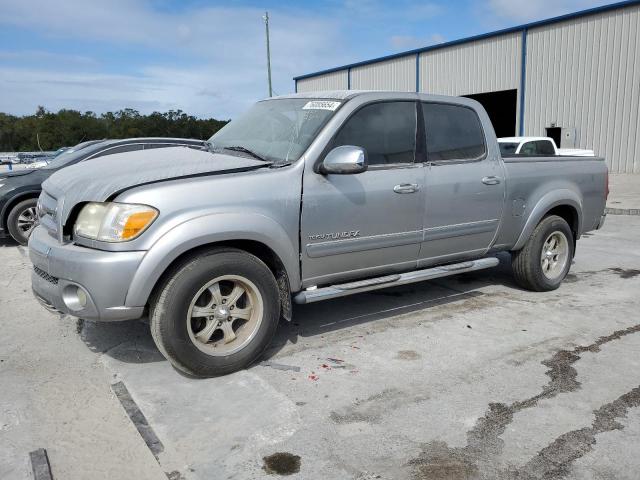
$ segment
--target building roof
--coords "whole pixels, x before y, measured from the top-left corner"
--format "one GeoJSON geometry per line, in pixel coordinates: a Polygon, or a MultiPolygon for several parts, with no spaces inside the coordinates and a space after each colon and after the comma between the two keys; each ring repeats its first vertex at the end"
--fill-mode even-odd
{"type": "Polygon", "coordinates": [[[640,5],[640,0],[627,0],[619,2],[580,11],[524,24],[495,31],[429,46],[397,53],[372,59],[331,68],[294,77],[295,81],[356,67],[407,56],[448,47],[472,42],[483,39],[516,32],[569,20],[618,9],[634,5],[640,5]]]}

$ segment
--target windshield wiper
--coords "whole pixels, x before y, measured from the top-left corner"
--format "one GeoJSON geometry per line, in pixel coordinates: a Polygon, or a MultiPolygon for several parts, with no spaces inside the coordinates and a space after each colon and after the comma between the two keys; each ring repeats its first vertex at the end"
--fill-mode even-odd
{"type": "Polygon", "coordinates": [[[215,153],[215,148],[213,143],[208,141],[204,141],[203,143],[204,143],[205,150],[211,153],[215,153]]]}
{"type": "Polygon", "coordinates": [[[261,161],[268,162],[270,161],[267,159],[247,148],[243,146],[229,146],[227,147],[223,147],[223,150],[228,150],[242,152],[248,154],[257,159],[261,161]]]}

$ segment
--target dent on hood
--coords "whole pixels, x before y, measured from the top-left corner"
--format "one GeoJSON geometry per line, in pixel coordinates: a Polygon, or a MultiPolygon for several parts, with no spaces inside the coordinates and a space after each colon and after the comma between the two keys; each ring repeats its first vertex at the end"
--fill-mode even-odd
{"type": "Polygon", "coordinates": [[[106,201],[114,195],[136,186],[198,175],[219,174],[269,166],[269,164],[249,158],[207,152],[186,148],[167,148],[111,155],[84,162],[61,169],[43,183],[43,189],[59,201],[63,199],[63,210],[60,214],[65,222],[72,208],[80,202],[97,201],[106,201]]]}

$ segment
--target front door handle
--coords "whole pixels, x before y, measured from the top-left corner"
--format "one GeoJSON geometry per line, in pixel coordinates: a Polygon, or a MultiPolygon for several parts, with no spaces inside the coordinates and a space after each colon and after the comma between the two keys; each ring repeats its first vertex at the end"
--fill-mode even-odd
{"type": "Polygon", "coordinates": [[[500,177],[494,176],[488,176],[483,178],[482,177],[482,182],[486,185],[495,185],[500,184],[501,180],[500,177]]]}
{"type": "Polygon", "coordinates": [[[416,184],[405,183],[394,186],[393,190],[395,193],[402,194],[414,193],[418,191],[420,187],[416,184]]]}

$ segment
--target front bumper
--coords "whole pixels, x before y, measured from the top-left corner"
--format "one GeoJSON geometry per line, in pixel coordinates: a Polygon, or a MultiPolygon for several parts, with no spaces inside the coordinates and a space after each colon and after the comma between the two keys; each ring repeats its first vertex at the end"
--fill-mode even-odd
{"type": "Polygon", "coordinates": [[[607,213],[604,213],[601,217],[597,226],[596,229],[597,230],[601,229],[604,226],[606,218],[607,213]]]}
{"type": "Polygon", "coordinates": [[[89,320],[108,321],[126,320],[140,318],[144,311],[144,306],[125,306],[126,294],[136,271],[145,254],[141,251],[121,252],[110,252],[92,249],[71,244],[63,245],[49,235],[43,227],[36,227],[29,240],[29,255],[33,265],[32,280],[32,288],[36,297],[45,308],[89,320]],[[85,301],[78,301],[84,296],[85,301]],[[79,288],[83,295],[78,294],[79,288]]]}

